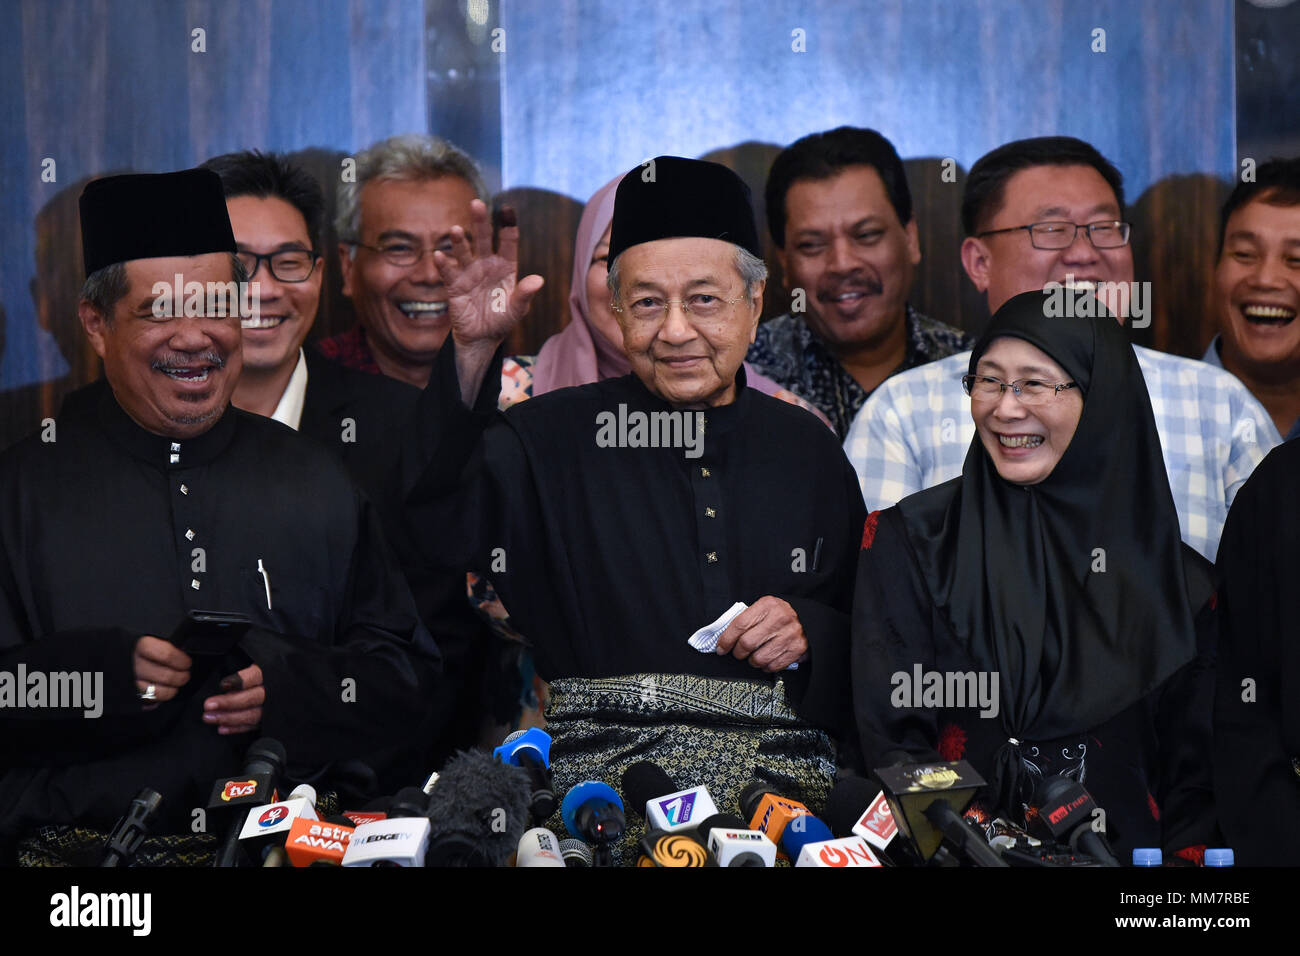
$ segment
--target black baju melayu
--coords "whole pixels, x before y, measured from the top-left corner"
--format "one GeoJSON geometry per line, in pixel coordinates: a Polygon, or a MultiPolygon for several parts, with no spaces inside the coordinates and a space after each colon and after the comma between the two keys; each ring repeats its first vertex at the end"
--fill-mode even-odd
{"type": "Polygon", "coordinates": [[[103,671],[103,717],[19,709],[2,710],[5,760],[0,783],[0,834],[10,838],[44,822],[111,826],[140,787],[151,786],[165,796],[163,831],[169,826],[189,831],[191,809],[202,804],[215,777],[236,771],[250,736],[222,736],[199,719],[202,703],[222,677],[253,661],[263,670],[267,698],[260,732],[284,743],[293,777],[318,779],[329,763],[350,757],[372,762],[381,773],[404,744],[402,733],[428,709],[427,687],[438,667],[438,650],[418,619],[409,591],[386,546],[373,508],[330,454],[280,424],[231,408],[204,434],[178,443],[142,430],[118,405],[106,383],[99,383],[57,421],[55,442],[32,436],[0,457],[0,670],[103,671]],[[237,611],[254,622],[237,651],[223,660],[198,659],[181,696],[146,713],[136,695],[131,652],[140,635],[170,636],[189,610],[237,611]]]}
{"type": "Polygon", "coordinates": [[[1221,636],[1217,665],[1214,774],[1222,828],[1238,864],[1288,866],[1300,865],[1300,486],[1300,440],[1292,439],[1275,448],[1257,468],[1232,502],[1219,551],[1221,636]]]}

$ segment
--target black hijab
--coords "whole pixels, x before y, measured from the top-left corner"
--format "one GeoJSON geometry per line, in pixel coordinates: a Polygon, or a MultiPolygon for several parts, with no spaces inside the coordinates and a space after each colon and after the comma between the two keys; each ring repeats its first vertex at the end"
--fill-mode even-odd
{"type": "Polygon", "coordinates": [[[933,601],[979,668],[999,673],[1000,717],[1009,742],[999,751],[996,786],[1005,809],[1018,809],[1025,782],[1018,751],[1021,742],[1047,741],[1096,727],[1149,693],[1195,656],[1194,612],[1210,594],[1208,576],[1188,586],[1178,520],[1145,383],[1131,345],[1112,317],[1068,318],[1044,316],[1045,294],[1031,291],[1012,298],[999,309],[971,355],[970,373],[996,337],[1013,336],[1034,345],[1055,360],[1078,385],[1085,402],[1072,440],[1049,476],[1036,485],[1020,486],[1002,479],[977,434],[966,457],[961,478],[901,501],[898,507],[933,601]]]}

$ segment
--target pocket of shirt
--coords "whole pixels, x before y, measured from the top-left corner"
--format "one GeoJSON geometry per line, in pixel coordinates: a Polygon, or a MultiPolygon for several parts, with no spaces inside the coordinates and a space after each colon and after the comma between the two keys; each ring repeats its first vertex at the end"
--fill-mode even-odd
{"type": "Polygon", "coordinates": [[[257,568],[241,569],[242,592],[250,609],[253,626],[294,637],[330,640],[333,632],[333,624],[327,621],[327,595],[324,588],[308,580],[283,571],[267,570],[266,579],[257,568]],[[267,579],[269,577],[270,605],[268,610],[267,579]]]}

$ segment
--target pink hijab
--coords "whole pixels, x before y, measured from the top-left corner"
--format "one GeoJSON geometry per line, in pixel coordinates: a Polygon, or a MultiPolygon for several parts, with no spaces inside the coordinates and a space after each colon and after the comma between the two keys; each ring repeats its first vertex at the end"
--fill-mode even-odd
{"type": "MultiPolygon", "coordinates": [[[[533,396],[560,388],[581,385],[629,374],[630,366],[621,346],[612,344],[591,324],[586,282],[587,274],[597,245],[612,221],[616,189],[623,176],[619,176],[602,187],[589,200],[581,216],[575,243],[570,298],[571,320],[563,330],[547,339],[539,352],[533,371],[533,396]]],[[[748,386],[773,396],[784,388],[744,363],[748,386]]]]}

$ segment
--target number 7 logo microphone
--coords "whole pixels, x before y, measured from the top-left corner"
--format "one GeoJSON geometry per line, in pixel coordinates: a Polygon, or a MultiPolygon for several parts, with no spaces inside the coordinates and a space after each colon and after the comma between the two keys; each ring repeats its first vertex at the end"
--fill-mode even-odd
{"type": "Polygon", "coordinates": [[[680,790],[668,775],[656,764],[644,761],[627,768],[622,777],[623,793],[627,796],[629,807],[637,808],[644,806],[644,815],[649,828],[666,832],[693,829],[702,821],[716,814],[717,809],[705,786],[680,790]]]}

